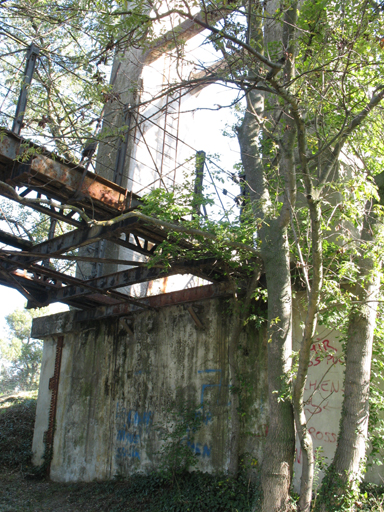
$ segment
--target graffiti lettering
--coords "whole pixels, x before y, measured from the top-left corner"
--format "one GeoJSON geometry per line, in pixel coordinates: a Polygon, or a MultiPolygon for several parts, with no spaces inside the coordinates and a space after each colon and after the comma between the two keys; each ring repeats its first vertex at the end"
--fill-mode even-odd
{"type": "Polygon", "coordinates": [[[118,402],[116,412],[116,420],[120,422],[124,422],[129,428],[132,426],[136,427],[141,426],[149,427],[153,421],[153,413],[150,411],[145,411],[141,414],[137,411],[132,410],[128,410],[118,402]]]}
{"type": "MultiPolygon", "coordinates": [[[[321,441],[328,443],[336,443],[337,441],[337,434],[330,432],[325,432],[319,431],[314,427],[310,427],[308,431],[314,440],[321,441]]],[[[295,459],[298,464],[302,464],[302,450],[300,447],[295,449],[295,459]]],[[[316,454],[314,454],[314,461],[316,458],[316,454]]]]}
{"type": "Polygon", "coordinates": [[[203,458],[210,457],[211,453],[211,447],[206,444],[202,445],[201,443],[194,443],[187,440],[187,445],[192,451],[194,453],[198,456],[202,456],[203,458]]]}
{"type": "Polygon", "coordinates": [[[140,460],[140,450],[139,452],[142,437],[149,433],[153,420],[153,411],[144,411],[141,413],[131,409],[127,409],[125,406],[118,402],[116,408],[116,417],[117,431],[116,440],[118,444],[116,451],[116,459],[132,458],[140,460]]]}
{"type": "Polygon", "coordinates": [[[318,431],[315,427],[309,427],[308,432],[315,440],[322,441],[330,443],[335,443],[337,440],[337,435],[334,433],[318,431]]]}
{"type": "Polygon", "coordinates": [[[319,386],[317,380],[313,381],[312,382],[309,378],[306,383],[305,390],[306,391],[314,392],[314,391],[318,389],[323,392],[326,393],[338,393],[339,391],[343,392],[343,390],[340,386],[340,382],[339,381],[325,380],[319,381],[319,386]]]}
{"type": "Polygon", "coordinates": [[[125,442],[127,444],[139,444],[140,440],[140,435],[138,434],[133,434],[129,432],[124,429],[122,429],[118,431],[117,436],[117,441],[121,442],[125,442]]]}
{"type": "Polygon", "coordinates": [[[324,341],[312,344],[311,349],[311,353],[313,354],[313,358],[309,363],[309,367],[314,367],[319,365],[322,361],[326,361],[327,365],[332,364],[342,363],[342,359],[338,356],[336,356],[338,349],[330,344],[330,340],[322,340],[324,341]]]}
{"type": "Polygon", "coordinates": [[[311,351],[317,353],[315,354],[331,351],[337,352],[338,350],[334,347],[330,345],[330,341],[328,340],[322,340],[324,341],[318,343],[314,343],[311,348],[311,351]]]}
{"type": "Polygon", "coordinates": [[[140,455],[138,451],[133,447],[126,448],[124,447],[118,447],[116,453],[116,457],[119,459],[128,457],[131,458],[136,458],[140,461],[140,455]]]}
{"type": "Polygon", "coordinates": [[[319,414],[324,411],[336,410],[340,408],[332,406],[329,404],[329,400],[322,400],[321,403],[317,404],[313,403],[313,397],[311,397],[309,401],[306,403],[305,407],[305,411],[312,415],[319,414]]]}

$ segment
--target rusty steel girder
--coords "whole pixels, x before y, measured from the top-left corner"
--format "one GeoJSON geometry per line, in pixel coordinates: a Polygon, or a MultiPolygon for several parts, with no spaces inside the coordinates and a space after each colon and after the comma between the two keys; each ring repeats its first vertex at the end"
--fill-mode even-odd
{"type": "Polygon", "coordinates": [[[29,171],[15,177],[14,180],[17,183],[21,182],[27,186],[33,184],[40,185],[40,189],[46,187],[52,189],[56,188],[58,193],[62,196],[63,200],[70,201],[74,199],[80,200],[84,198],[101,204],[108,207],[117,214],[123,212],[127,209],[129,198],[125,189],[110,181],[80,167],[73,168],[51,159],[43,155],[38,155],[33,157],[30,164],[29,171]]]}
{"type": "Polygon", "coordinates": [[[84,207],[85,211],[99,219],[118,215],[127,210],[137,207],[140,203],[140,198],[135,194],[129,192],[124,188],[78,165],[65,161],[46,151],[41,154],[34,155],[25,162],[18,161],[25,151],[26,146],[33,147],[42,152],[42,148],[23,139],[6,130],[2,130],[2,137],[0,137],[0,173],[0,179],[15,186],[24,186],[35,190],[66,204],[84,207]]]}
{"type": "Polygon", "coordinates": [[[43,242],[32,247],[29,251],[35,254],[35,256],[21,256],[16,255],[9,258],[9,262],[14,262],[16,266],[35,261],[39,261],[39,255],[51,255],[53,258],[55,254],[62,254],[66,252],[80,247],[85,246],[103,239],[107,239],[125,230],[128,231],[138,224],[139,219],[135,217],[130,217],[111,226],[102,226],[98,225],[87,228],[79,229],[74,230],[49,240],[43,242]]]}
{"type": "MultiPolygon", "coordinates": [[[[205,285],[157,295],[141,298],[136,300],[142,305],[156,309],[169,306],[178,305],[200,301],[208,300],[217,297],[228,297],[232,295],[233,291],[227,283],[214,283],[216,284],[205,285]]],[[[137,305],[127,303],[125,304],[118,304],[110,306],[105,306],[86,311],[80,311],[76,313],[75,322],[79,322],[91,320],[95,320],[108,317],[124,316],[138,312],[143,310],[137,305]]],[[[38,324],[40,319],[36,319],[38,324]]]]}
{"type": "MultiPolygon", "coordinates": [[[[227,270],[224,263],[207,255],[204,260],[189,261],[173,260],[167,270],[157,267],[150,268],[139,266],[120,272],[86,281],[58,272],[46,266],[36,264],[39,260],[61,256],[69,251],[104,240],[126,247],[137,253],[151,257],[163,240],[176,243],[179,248],[189,250],[192,246],[188,239],[175,238],[169,230],[146,222],[133,213],[117,222],[101,223],[85,226],[78,221],[71,220],[72,212],[66,221],[77,224],[77,229],[35,245],[10,233],[0,232],[0,242],[21,249],[21,253],[0,251],[0,283],[20,290],[28,299],[30,308],[57,302],[62,302],[84,310],[84,318],[94,313],[94,318],[127,314],[145,308],[158,308],[175,304],[202,300],[231,293],[226,283],[211,285],[138,299],[119,292],[120,288],[177,274],[192,274],[211,281],[221,281],[227,279],[227,270]]],[[[12,185],[26,188],[19,198],[12,195],[12,190],[4,186],[0,193],[17,201],[24,202],[23,198],[33,190],[66,204],[79,207],[97,219],[110,219],[138,205],[139,198],[129,193],[123,188],[80,167],[55,157],[43,149],[5,130],[0,138],[0,180],[12,185]],[[27,146],[40,150],[25,162],[17,161],[27,146]]],[[[63,215],[54,208],[30,205],[50,216],[64,220],[63,215]]]]}
{"type": "Polygon", "coordinates": [[[49,292],[47,303],[56,302],[62,302],[71,298],[77,298],[89,294],[91,288],[96,289],[101,293],[111,290],[149,281],[157,279],[187,272],[185,268],[176,267],[166,270],[159,268],[136,267],[131,269],[126,270],[85,281],[76,285],[68,286],[49,292]]]}

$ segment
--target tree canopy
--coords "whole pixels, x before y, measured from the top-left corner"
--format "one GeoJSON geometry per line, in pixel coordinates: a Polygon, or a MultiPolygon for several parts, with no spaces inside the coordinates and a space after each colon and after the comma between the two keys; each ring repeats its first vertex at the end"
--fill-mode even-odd
{"type": "Polygon", "coordinates": [[[17,391],[28,391],[37,389],[39,382],[40,368],[43,344],[41,340],[32,339],[30,336],[32,318],[46,314],[44,307],[42,310],[27,310],[17,309],[6,317],[7,324],[9,329],[7,338],[0,340],[0,357],[2,361],[0,390],[1,394],[5,394],[17,391]]]}

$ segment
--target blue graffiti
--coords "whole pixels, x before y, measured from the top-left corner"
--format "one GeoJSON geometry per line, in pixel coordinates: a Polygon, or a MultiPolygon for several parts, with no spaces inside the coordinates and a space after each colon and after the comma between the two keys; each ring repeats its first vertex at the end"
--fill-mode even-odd
{"type": "Polygon", "coordinates": [[[136,427],[144,427],[149,428],[153,421],[153,411],[145,411],[141,414],[137,411],[131,410],[133,409],[128,410],[118,402],[116,412],[116,419],[120,422],[124,422],[124,426],[127,426],[127,428],[136,427]]]}
{"type": "Polygon", "coordinates": [[[205,425],[207,425],[214,420],[211,412],[209,411],[204,411],[198,410],[200,411],[196,411],[195,416],[197,418],[202,416],[202,420],[205,425]]]}
{"type": "Polygon", "coordinates": [[[123,405],[118,402],[116,408],[116,422],[118,426],[116,441],[121,445],[116,448],[116,459],[128,458],[126,457],[140,459],[140,455],[139,448],[141,444],[142,436],[148,433],[153,422],[153,411],[144,411],[141,413],[132,409],[128,409],[123,405]]]}
{"type": "MultiPolygon", "coordinates": [[[[222,385],[222,370],[220,369],[207,369],[205,370],[199,370],[198,372],[199,374],[204,373],[220,373],[220,380],[218,384],[204,384],[202,385],[201,398],[201,404],[203,404],[204,400],[204,394],[206,389],[209,388],[219,388],[219,392],[221,391],[222,385]]],[[[218,396],[217,403],[218,404],[219,402],[219,398],[218,396]]]]}
{"type": "Polygon", "coordinates": [[[125,442],[127,444],[139,444],[140,440],[140,435],[138,434],[133,434],[124,429],[122,429],[118,431],[117,436],[117,441],[121,442],[125,442]]]}
{"type": "Polygon", "coordinates": [[[116,456],[118,459],[123,458],[129,457],[130,458],[136,458],[140,461],[140,455],[138,451],[133,447],[132,446],[128,448],[122,447],[118,447],[116,452],[116,456]]]}
{"type": "Polygon", "coordinates": [[[206,444],[204,444],[204,446],[200,443],[194,443],[188,440],[187,441],[187,445],[192,451],[194,453],[198,456],[202,456],[203,458],[210,457],[211,453],[211,447],[210,447],[206,444]]]}

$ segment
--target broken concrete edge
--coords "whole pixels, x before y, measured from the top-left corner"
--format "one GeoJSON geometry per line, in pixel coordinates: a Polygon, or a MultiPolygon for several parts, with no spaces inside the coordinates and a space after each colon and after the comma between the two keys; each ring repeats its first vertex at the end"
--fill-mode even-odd
{"type": "Polygon", "coordinates": [[[31,337],[38,339],[43,339],[47,337],[77,331],[81,323],[89,321],[94,321],[105,318],[119,317],[140,312],[147,308],[155,310],[164,307],[207,300],[217,297],[231,296],[234,292],[227,282],[196,287],[163,294],[146,297],[137,300],[143,304],[143,307],[129,303],[125,303],[109,306],[105,306],[90,310],[78,310],[41,317],[33,319],[31,337]]]}

